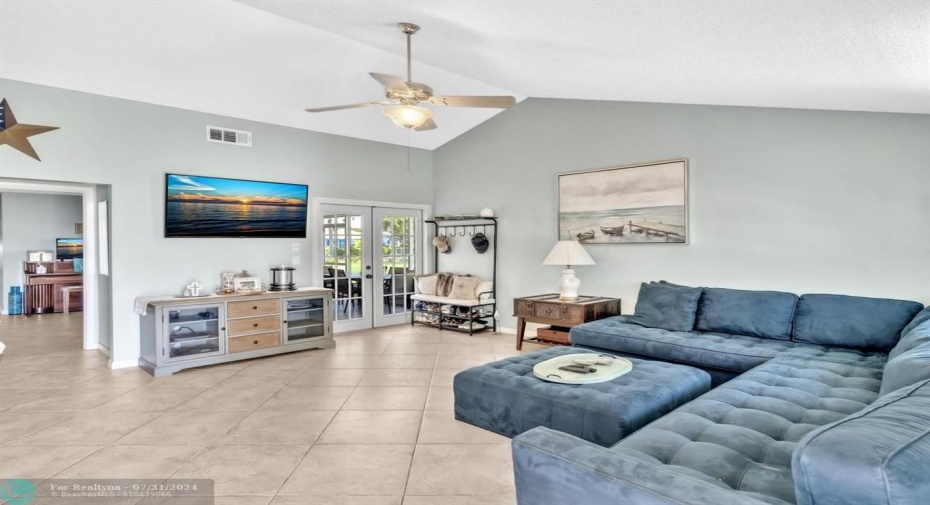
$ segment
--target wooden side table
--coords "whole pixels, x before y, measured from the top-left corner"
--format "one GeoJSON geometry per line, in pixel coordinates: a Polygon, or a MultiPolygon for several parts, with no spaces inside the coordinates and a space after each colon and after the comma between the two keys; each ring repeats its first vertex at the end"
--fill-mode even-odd
{"type": "Polygon", "coordinates": [[[514,299],[514,314],[517,318],[516,350],[521,350],[524,337],[526,322],[548,324],[557,327],[569,328],[587,322],[613,316],[620,315],[622,301],[618,298],[583,296],[577,300],[571,301],[560,300],[558,294],[546,294],[514,299]]]}

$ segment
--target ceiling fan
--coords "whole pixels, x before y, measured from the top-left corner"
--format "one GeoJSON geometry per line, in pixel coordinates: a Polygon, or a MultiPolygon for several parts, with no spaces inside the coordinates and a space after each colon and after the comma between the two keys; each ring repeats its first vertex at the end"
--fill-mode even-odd
{"type": "Polygon", "coordinates": [[[417,105],[422,102],[440,106],[496,108],[510,108],[517,102],[513,96],[434,96],[432,88],[425,84],[412,81],[411,64],[411,36],[421,28],[413,23],[399,23],[398,27],[407,36],[407,79],[397,76],[372,72],[368,74],[385,87],[386,100],[317,108],[304,109],[312,113],[358,108],[364,108],[382,105],[393,105],[381,111],[396,124],[404,128],[419,131],[433,130],[438,126],[431,118],[432,113],[431,109],[417,105]]]}

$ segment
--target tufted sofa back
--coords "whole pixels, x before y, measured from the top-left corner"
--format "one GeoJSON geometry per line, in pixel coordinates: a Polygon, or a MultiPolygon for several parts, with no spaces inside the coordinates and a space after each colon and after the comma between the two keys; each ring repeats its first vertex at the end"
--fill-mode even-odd
{"type": "Polygon", "coordinates": [[[930,449],[930,379],[887,395],[861,411],[811,432],[798,443],[794,451],[792,465],[798,505],[868,504],[873,505],[914,505],[927,503],[930,495],[930,479],[926,479],[930,449]]]}
{"type": "Polygon", "coordinates": [[[801,296],[797,307],[792,336],[794,341],[808,343],[865,349],[889,351],[897,344],[902,331],[923,308],[922,304],[911,301],[823,294],[806,294],[801,296]]]}

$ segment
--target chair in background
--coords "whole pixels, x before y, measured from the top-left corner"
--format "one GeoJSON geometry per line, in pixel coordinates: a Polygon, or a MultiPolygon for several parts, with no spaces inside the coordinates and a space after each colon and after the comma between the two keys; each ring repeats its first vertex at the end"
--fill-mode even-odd
{"type": "Polygon", "coordinates": [[[337,297],[343,305],[343,313],[346,313],[351,301],[353,307],[360,301],[361,293],[361,285],[359,280],[347,277],[345,270],[339,269],[335,278],[335,286],[337,297]]]}

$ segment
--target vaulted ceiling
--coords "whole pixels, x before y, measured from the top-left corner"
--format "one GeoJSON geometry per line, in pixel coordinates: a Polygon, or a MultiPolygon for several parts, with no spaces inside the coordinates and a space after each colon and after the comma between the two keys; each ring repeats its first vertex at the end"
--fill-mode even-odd
{"type": "Polygon", "coordinates": [[[3,0],[0,4],[0,77],[365,139],[434,149],[501,112],[495,109],[435,108],[436,131],[405,132],[372,108],[309,115],[304,108],[381,99],[384,90],[367,73],[405,74],[405,41],[395,23],[408,20],[424,27],[413,39],[413,80],[428,83],[441,95],[513,95],[518,98],[539,97],[917,113],[930,114],[930,2],[923,0],[871,1],[823,0],[462,1],[114,0],[3,0]]]}

